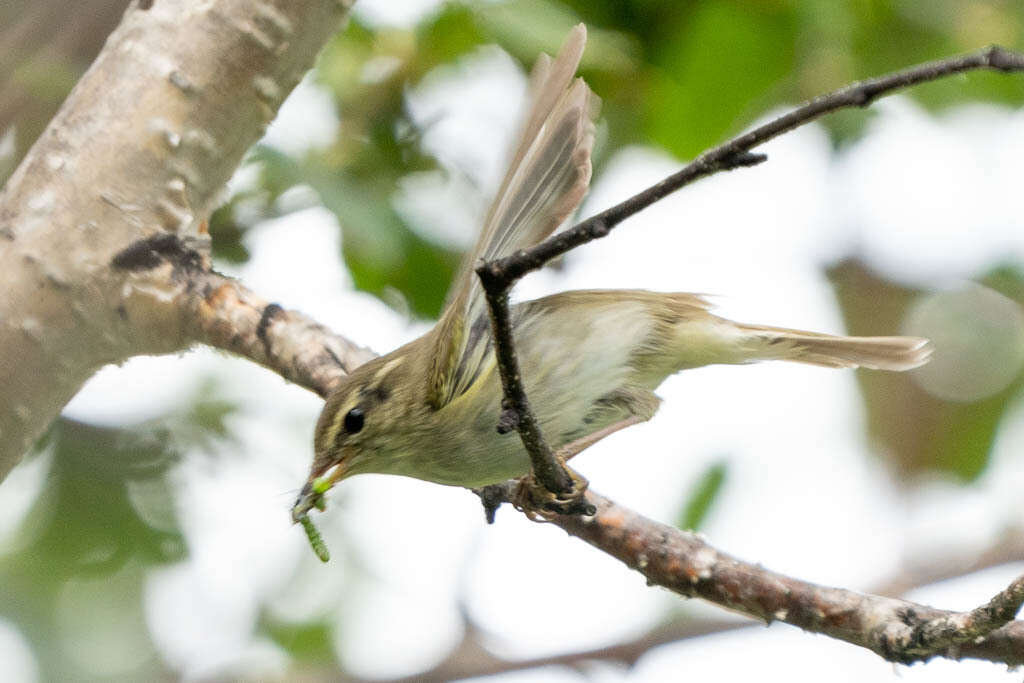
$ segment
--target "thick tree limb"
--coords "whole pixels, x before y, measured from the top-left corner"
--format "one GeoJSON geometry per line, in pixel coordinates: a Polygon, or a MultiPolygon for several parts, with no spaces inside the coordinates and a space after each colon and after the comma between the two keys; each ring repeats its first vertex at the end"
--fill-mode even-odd
{"type": "Polygon", "coordinates": [[[345,0],[220,0],[216,2],[163,0],[132,3],[100,54],[0,193],[0,347],[5,355],[0,372],[0,477],[4,476],[86,380],[102,365],[141,354],[174,352],[191,344],[179,297],[188,289],[188,277],[207,268],[208,238],[201,226],[226,182],[328,38],[336,31],[349,3],[345,0]]]}

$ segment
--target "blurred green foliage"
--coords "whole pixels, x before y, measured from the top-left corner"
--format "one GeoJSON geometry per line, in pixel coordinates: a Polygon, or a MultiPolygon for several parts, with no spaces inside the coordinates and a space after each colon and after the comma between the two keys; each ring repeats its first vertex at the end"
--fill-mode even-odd
{"type": "MultiPolygon", "coordinates": [[[[937,473],[965,482],[974,481],[985,471],[1000,424],[1010,409],[1021,397],[1024,386],[1024,372],[1018,371],[1016,377],[1003,389],[981,399],[961,402],[944,400],[922,389],[910,373],[885,373],[860,371],[857,376],[866,407],[868,432],[896,478],[909,484],[937,473]]],[[[831,267],[828,272],[849,333],[857,335],[885,335],[900,329],[909,308],[924,293],[880,276],[857,259],[849,259],[831,267]]],[[[978,277],[976,281],[1000,293],[1024,306],[1024,273],[1014,267],[1000,267],[978,277]]]]}
{"type": "MultiPolygon", "coordinates": [[[[555,52],[571,25],[584,20],[591,34],[581,71],[603,101],[603,117],[610,128],[597,165],[618,147],[639,142],[656,144],[685,160],[739,130],[770,109],[804,100],[859,78],[994,43],[1024,48],[1024,14],[1016,0],[730,0],[514,0],[510,2],[445,2],[412,28],[372,27],[353,20],[322,52],[315,80],[332,94],[341,119],[335,144],[293,158],[264,148],[249,161],[260,166],[258,185],[239,192],[210,219],[216,257],[236,263],[248,259],[243,236],[254,223],[285,211],[276,200],[296,184],[311,187],[323,204],[337,215],[343,235],[342,254],[357,286],[418,317],[437,317],[459,257],[451,249],[417,233],[392,205],[400,179],[412,173],[438,168],[438,162],[418,146],[420,132],[405,109],[404,93],[435,69],[459,59],[484,44],[499,43],[527,69],[540,51],[555,52]]],[[[62,93],[67,91],[103,38],[62,31],[44,4],[13,3],[8,27],[0,35],[22,58],[4,61],[0,74],[6,93],[18,92],[17,106],[0,107],[0,132],[18,130],[17,156],[21,156],[62,93]],[[24,36],[48,32],[74,37],[74,44],[55,43],[45,50],[33,48],[24,36]]],[[[937,110],[964,101],[1024,102],[1024,80],[985,72],[915,88],[909,95],[937,110]]],[[[837,145],[858,135],[869,112],[844,112],[825,120],[837,145]]],[[[103,0],[104,13],[93,17],[95,31],[106,31],[123,1],[103,0]]],[[[13,161],[0,159],[0,168],[13,168],[13,161]]]]}
{"type": "Polygon", "coordinates": [[[118,23],[130,0],[92,0],[82,3],[67,3],[54,0],[4,0],[0,5],[0,184],[13,171],[15,164],[43,130],[81,74],[87,69],[109,33],[118,23]],[[12,133],[12,156],[5,160],[3,139],[12,133]]]}
{"type": "Polygon", "coordinates": [[[728,476],[728,462],[724,459],[715,462],[708,466],[695,483],[678,520],[677,527],[684,530],[697,530],[701,528],[713,505],[718,499],[728,476]]]}
{"type": "MultiPolygon", "coordinates": [[[[528,68],[539,51],[555,52],[571,24],[586,21],[590,36],[581,71],[603,102],[602,115],[610,128],[597,165],[619,146],[640,142],[655,143],[685,160],[736,132],[773,107],[795,103],[861,78],[996,42],[1024,48],[1024,16],[1015,2],[939,0],[927,3],[872,0],[702,0],[607,0],[591,1],[518,0],[504,3],[447,3],[412,29],[374,29],[354,21],[327,46],[318,63],[316,79],[333,94],[341,118],[336,142],[327,149],[313,150],[296,159],[262,150],[253,160],[262,166],[261,184],[216,214],[211,226],[217,256],[233,260],[244,259],[244,230],[261,217],[275,214],[274,200],[293,184],[307,184],[340,219],[344,259],[358,286],[396,306],[394,291],[406,300],[396,304],[418,317],[436,317],[459,256],[448,248],[417,234],[392,205],[400,179],[411,173],[438,168],[438,162],[417,146],[420,132],[405,110],[403,94],[433,70],[495,41],[528,68]],[[248,210],[244,225],[235,219],[234,204],[246,200],[248,210]],[[261,195],[261,209],[252,212],[253,193],[261,195]]],[[[909,94],[934,110],[965,101],[987,100],[1013,104],[1024,103],[1024,80],[993,74],[971,74],[913,90],[909,94]]],[[[850,112],[825,120],[837,145],[857,136],[868,113],[850,112]]]]}
{"type": "Polygon", "coordinates": [[[176,562],[186,558],[187,548],[177,522],[173,492],[166,474],[185,452],[219,454],[229,433],[224,421],[234,406],[206,395],[191,397],[179,412],[130,427],[101,426],[60,417],[41,440],[33,457],[48,460],[48,471],[40,494],[29,509],[19,535],[10,544],[17,552],[0,554],[0,612],[28,637],[40,662],[42,680],[82,680],[91,665],[109,666],[127,680],[139,680],[167,673],[148,637],[141,596],[147,568],[176,562]],[[132,634],[117,645],[104,639],[103,648],[90,655],[87,636],[76,631],[84,625],[86,633],[95,629],[98,639],[128,629],[132,634]]]}

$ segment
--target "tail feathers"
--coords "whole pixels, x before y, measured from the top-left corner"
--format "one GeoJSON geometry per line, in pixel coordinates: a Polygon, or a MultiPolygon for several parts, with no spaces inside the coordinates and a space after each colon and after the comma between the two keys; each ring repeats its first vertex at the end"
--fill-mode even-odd
{"type": "Polygon", "coordinates": [[[932,352],[932,345],[926,338],[895,336],[887,337],[847,337],[826,335],[788,329],[748,325],[740,325],[741,329],[754,335],[764,346],[759,345],[758,359],[768,360],[773,359],[786,360],[833,368],[854,368],[859,367],[884,370],[903,371],[917,367],[927,362],[932,352]]]}

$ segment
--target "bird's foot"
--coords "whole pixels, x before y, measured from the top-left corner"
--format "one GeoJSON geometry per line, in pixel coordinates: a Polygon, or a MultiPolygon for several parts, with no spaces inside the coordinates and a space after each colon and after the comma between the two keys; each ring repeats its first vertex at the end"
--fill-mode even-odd
{"type": "Polygon", "coordinates": [[[553,493],[543,486],[532,473],[518,480],[511,503],[534,521],[543,521],[555,515],[592,515],[596,513],[596,507],[586,499],[586,493],[589,483],[584,477],[568,467],[564,467],[572,481],[572,486],[567,492],[553,493]]]}

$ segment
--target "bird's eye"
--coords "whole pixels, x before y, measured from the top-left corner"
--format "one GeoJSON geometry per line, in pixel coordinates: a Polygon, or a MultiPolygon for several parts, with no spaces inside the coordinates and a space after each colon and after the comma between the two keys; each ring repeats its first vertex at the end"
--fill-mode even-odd
{"type": "Polygon", "coordinates": [[[364,412],[359,408],[353,408],[345,415],[343,423],[344,428],[347,433],[352,434],[359,432],[363,428],[365,420],[364,412]]]}

